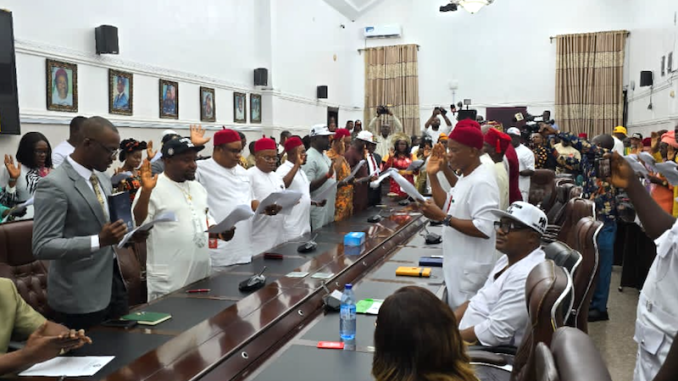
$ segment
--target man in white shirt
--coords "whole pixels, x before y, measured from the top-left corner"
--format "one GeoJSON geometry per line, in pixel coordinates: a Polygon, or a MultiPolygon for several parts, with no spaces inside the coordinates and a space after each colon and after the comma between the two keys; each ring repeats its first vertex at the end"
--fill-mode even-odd
{"type": "Polygon", "coordinates": [[[581,160],[581,154],[579,150],[575,149],[572,145],[570,140],[571,138],[569,134],[560,134],[561,142],[556,144],[552,147],[557,151],[558,155],[557,161],[559,166],[556,169],[556,173],[575,173],[578,168],[578,164],[581,160]],[[576,167],[567,164],[569,158],[571,162],[577,163],[576,167]]]}
{"type": "MultiPolygon", "coordinates": [[[[197,180],[207,191],[207,202],[211,212],[217,222],[223,221],[237,206],[248,205],[255,211],[259,203],[254,198],[248,173],[239,163],[241,159],[242,143],[241,137],[235,130],[224,129],[215,133],[213,142],[214,148],[212,158],[205,160],[198,161],[197,180]]],[[[251,262],[253,253],[252,232],[252,219],[238,222],[235,226],[236,232],[232,240],[228,241],[210,239],[209,250],[211,258],[212,272],[224,271],[233,265],[251,262]]]]}
{"type": "Polygon", "coordinates": [[[613,151],[623,156],[625,152],[624,145],[623,141],[627,138],[627,129],[622,126],[618,126],[614,128],[612,136],[614,140],[614,144],[613,151]]]}
{"type": "MultiPolygon", "coordinates": [[[[381,164],[382,158],[375,152],[376,150],[377,144],[372,133],[368,131],[361,131],[359,134],[366,143],[366,148],[367,152],[366,157],[369,177],[379,176],[381,173],[381,164]]],[[[381,203],[381,183],[371,182],[368,191],[368,206],[374,206],[381,203]]]]}
{"type": "Polygon", "coordinates": [[[491,159],[492,172],[494,173],[498,188],[499,196],[499,210],[506,210],[509,205],[509,180],[508,173],[504,165],[504,155],[508,146],[511,142],[511,137],[491,127],[484,135],[484,142],[483,151],[485,154],[481,156],[481,162],[485,163],[486,158],[491,159]]]}
{"type": "Polygon", "coordinates": [[[435,146],[427,165],[427,173],[431,181],[433,198],[426,201],[422,206],[422,214],[435,221],[443,221],[443,270],[448,293],[448,303],[454,310],[475,295],[482,286],[493,267],[495,260],[495,232],[493,226],[494,218],[490,211],[498,208],[499,198],[496,181],[492,173],[480,161],[481,150],[483,146],[483,136],[477,122],[470,120],[464,120],[459,122],[450,135],[447,144],[447,154],[441,144],[435,146]],[[452,187],[448,195],[441,187],[436,174],[442,170],[452,187]],[[461,171],[462,176],[457,178],[451,168],[461,171]]]}
{"type": "MultiPolygon", "coordinates": [[[[254,148],[256,159],[256,165],[247,170],[255,199],[262,201],[272,193],[285,190],[285,185],[281,176],[275,172],[277,159],[276,142],[269,138],[263,138],[256,141],[254,148]]],[[[285,218],[281,213],[274,216],[270,216],[263,214],[258,214],[253,217],[252,228],[253,231],[251,239],[253,243],[253,254],[260,254],[286,241],[284,226],[285,218]]]]}
{"type": "Polygon", "coordinates": [[[521,138],[520,129],[513,127],[508,129],[507,134],[511,136],[513,146],[518,157],[519,165],[519,186],[523,201],[527,202],[529,198],[529,193],[531,182],[531,178],[535,172],[535,157],[532,151],[521,143],[521,138]]]}
{"type": "Polygon", "coordinates": [[[445,110],[440,107],[435,107],[432,114],[429,119],[421,129],[422,133],[429,136],[433,141],[434,144],[438,142],[441,134],[449,135],[452,129],[452,123],[445,113],[442,112],[445,110]],[[444,118],[447,127],[441,127],[440,115],[444,118]]]}
{"type": "MultiPolygon", "coordinates": [[[[294,136],[287,139],[285,143],[285,150],[288,160],[277,169],[276,173],[283,178],[283,181],[287,189],[299,192],[302,194],[301,200],[285,218],[284,228],[286,238],[294,238],[303,236],[311,232],[311,224],[310,219],[312,206],[317,204],[311,200],[310,191],[310,181],[300,166],[306,164],[306,150],[300,137],[294,136]]],[[[325,205],[321,203],[317,206],[321,207],[325,205]]]]}
{"type": "Polygon", "coordinates": [[[52,163],[54,168],[56,168],[69,156],[74,152],[75,148],[82,140],[81,128],[84,122],[87,118],[81,116],[77,116],[71,120],[69,128],[69,138],[56,146],[52,152],[52,163]]]}
{"type": "Polygon", "coordinates": [[[310,139],[310,147],[307,153],[307,159],[302,168],[310,182],[311,199],[318,201],[326,201],[325,206],[321,207],[312,208],[311,213],[311,225],[313,230],[319,229],[328,224],[334,221],[336,194],[336,179],[333,161],[328,158],[324,152],[330,148],[329,136],[335,134],[325,125],[320,124],[312,127],[309,135],[310,139]],[[322,196],[323,200],[318,200],[318,196],[322,196]]]}
{"type": "Polygon", "coordinates": [[[497,210],[491,212],[500,219],[496,224],[496,249],[505,254],[496,263],[483,288],[472,298],[455,311],[462,339],[470,343],[476,342],[484,346],[497,346],[501,345],[520,346],[529,318],[525,297],[526,278],[534,267],[545,260],[545,254],[541,248],[541,238],[547,227],[547,217],[540,209],[528,203],[518,201],[512,204],[507,211],[497,210]]]}
{"type": "Polygon", "coordinates": [[[162,146],[164,173],[152,176],[150,163],[147,159],[142,166],[141,175],[142,188],[137,192],[133,205],[134,218],[137,226],[153,220],[161,214],[170,211],[176,215],[177,221],[160,223],[154,226],[147,242],[147,278],[148,300],[151,301],[210,275],[211,270],[210,255],[208,248],[209,239],[230,240],[233,236],[234,230],[215,235],[206,233],[207,229],[215,223],[208,206],[207,192],[199,182],[194,181],[197,168],[197,155],[205,146],[194,146],[188,138],[171,139],[162,146]]]}

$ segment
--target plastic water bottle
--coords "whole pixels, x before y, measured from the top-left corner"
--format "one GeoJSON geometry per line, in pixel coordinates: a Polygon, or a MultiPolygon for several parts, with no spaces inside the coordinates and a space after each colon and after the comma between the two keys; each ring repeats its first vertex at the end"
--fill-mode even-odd
{"type": "Polygon", "coordinates": [[[354,293],[352,289],[352,284],[346,284],[341,300],[340,315],[340,336],[344,344],[344,349],[351,349],[355,347],[356,327],[356,301],[354,293]]]}

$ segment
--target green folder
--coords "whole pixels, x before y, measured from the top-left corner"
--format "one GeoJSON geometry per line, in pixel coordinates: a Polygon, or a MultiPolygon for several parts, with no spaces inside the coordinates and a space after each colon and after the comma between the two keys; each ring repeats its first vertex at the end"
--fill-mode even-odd
{"type": "Polygon", "coordinates": [[[374,299],[364,299],[356,302],[356,313],[362,314],[377,315],[380,307],[384,300],[374,299]]]}
{"type": "Polygon", "coordinates": [[[138,324],[145,325],[154,326],[163,322],[167,320],[171,319],[171,315],[166,313],[150,312],[146,312],[142,311],[126,315],[121,318],[123,320],[128,320],[137,321],[138,324]]]}

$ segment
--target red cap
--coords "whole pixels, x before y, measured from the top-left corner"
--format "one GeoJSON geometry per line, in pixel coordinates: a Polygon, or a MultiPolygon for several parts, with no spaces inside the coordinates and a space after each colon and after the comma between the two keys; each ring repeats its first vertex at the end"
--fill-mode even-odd
{"type": "Polygon", "coordinates": [[[303,145],[303,143],[301,139],[297,137],[291,137],[286,140],[286,141],[284,145],[285,152],[289,152],[294,149],[302,145],[303,145]]]}
{"type": "Polygon", "coordinates": [[[588,139],[588,137],[587,133],[580,133],[579,135],[578,133],[578,138],[587,139],[588,139]]]}
{"type": "Polygon", "coordinates": [[[456,124],[455,129],[461,127],[470,127],[478,129],[480,132],[481,128],[479,124],[479,123],[474,120],[470,119],[465,119],[461,121],[460,121],[456,124]]]}
{"type": "MultiPolygon", "coordinates": [[[[483,143],[483,136],[481,131],[479,127],[474,127],[469,125],[461,125],[460,127],[461,122],[460,121],[450,134],[449,139],[453,140],[463,145],[470,147],[475,148],[479,150],[482,149],[483,143]]],[[[473,121],[476,126],[479,126],[477,122],[473,121]]]]}
{"type": "Polygon", "coordinates": [[[344,137],[351,136],[351,134],[349,130],[344,128],[340,128],[335,131],[334,139],[343,139],[344,137]]]}
{"type": "Polygon", "coordinates": [[[254,151],[255,153],[264,150],[275,150],[277,149],[275,141],[269,138],[264,137],[256,141],[255,144],[254,151]]]}
{"type": "Polygon", "coordinates": [[[484,137],[484,141],[494,147],[497,153],[505,152],[511,142],[511,138],[509,135],[499,131],[493,128],[490,128],[484,137]]]}
{"type": "Polygon", "coordinates": [[[642,143],[644,147],[650,147],[652,143],[652,142],[651,138],[646,138],[642,140],[642,143]]]}
{"type": "Polygon", "coordinates": [[[215,133],[213,140],[214,145],[217,146],[224,144],[233,143],[231,142],[241,141],[240,135],[235,131],[231,129],[225,129],[225,128],[215,133]]]}

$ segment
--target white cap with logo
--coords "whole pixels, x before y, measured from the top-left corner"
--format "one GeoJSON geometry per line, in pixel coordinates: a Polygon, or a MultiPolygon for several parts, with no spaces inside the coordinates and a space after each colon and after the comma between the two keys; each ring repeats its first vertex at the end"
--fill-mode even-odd
{"type": "Polygon", "coordinates": [[[325,136],[334,135],[334,133],[330,131],[327,125],[323,124],[317,124],[312,127],[310,131],[310,137],[319,136],[325,136]]]}
{"type": "Polygon", "coordinates": [[[357,134],[356,138],[370,143],[376,144],[375,140],[374,142],[374,137],[372,133],[368,131],[363,131],[365,130],[361,131],[357,134]]]}
{"type": "Polygon", "coordinates": [[[520,130],[516,127],[510,127],[507,131],[506,133],[509,135],[521,136],[521,134],[520,130]]]}
{"type": "Polygon", "coordinates": [[[518,201],[510,205],[506,211],[498,210],[491,210],[492,214],[498,217],[505,217],[516,221],[526,226],[531,228],[541,234],[545,234],[548,223],[548,219],[545,213],[534,205],[522,201],[518,201]]]}

